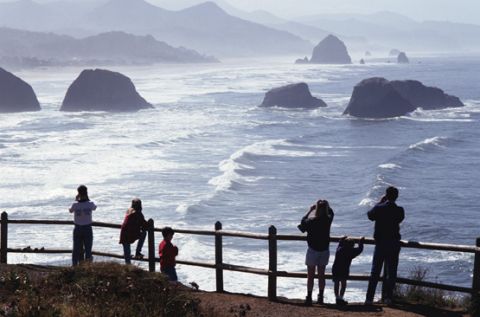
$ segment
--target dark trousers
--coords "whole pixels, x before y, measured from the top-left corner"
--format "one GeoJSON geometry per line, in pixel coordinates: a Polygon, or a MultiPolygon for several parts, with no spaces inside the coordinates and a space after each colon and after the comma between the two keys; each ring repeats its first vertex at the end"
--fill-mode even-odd
{"type": "Polygon", "coordinates": [[[93,236],[92,225],[75,225],[73,232],[73,244],[72,261],[72,265],[74,266],[78,265],[82,254],[81,254],[83,249],[85,252],[85,260],[90,261],[92,258],[92,252],[93,236]]]}
{"type": "Polygon", "coordinates": [[[396,281],[400,249],[400,241],[390,241],[388,242],[376,242],[373,258],[370,278],[367,291],[366,300],[369,301],[373,301],[377,285],[383,265],[385,264],[385,276],[383,297],[387,299],[392,299],[396,281]]]}
{"type": "MultiPolygon", "coordinates": [[[[123,243],[124,256],[126,265],[127,264],[131,264],[131,244],[129,243],[123,243]]],[[[136,251],[136,255],[140,253],[143,247],[146,237],[147,232],[145,231],[141,231],[140,234],[140,236],[137,243],[136,251]]]]}

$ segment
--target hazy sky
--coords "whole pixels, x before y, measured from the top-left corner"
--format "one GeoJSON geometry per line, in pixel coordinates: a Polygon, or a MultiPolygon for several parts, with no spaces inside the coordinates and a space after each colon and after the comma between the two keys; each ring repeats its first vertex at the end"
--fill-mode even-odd
{"type": "MultiPolygon", "coordinates": [[[[480,0],[366,0],[216,0],[219,1],[225,1],[242,10],[251,11],[260,9],[269,11],[282,17],[293,17],[305,15],[316,14],[347,13],[371,13],[379,11],[391,11],[403,14],[418,20],[446,20],[469,23],[480,24],[480,0]]],[[[183,3],[204,2],[208,0],[148,0],[149,2],[158,4],[169,2],[175,7],[183,3]]],[[[33,0],[37,2],[50,2],[55,0],[33,0]]],[[[10,2],[15,0],[0,0],[0,2],[10,2]]],[[[85,2],[85,0],[69,0],[85,2]]]]}
{"type": "MultiPolygon", "coordinates": [[[[370,13],[387,10],[397,12],[411,17],[418,20],[426,20],[431,19],[480,24],[480,0],[370,0],[223,0],[240,9],[250,11],[258,9],[266,10],[283,17],[291,17],[314,14],[347,13],[370,13]]],[[[161,3],[167,1],[180,2],[183,0],[150,0],[148,1],[161,3]]]]}

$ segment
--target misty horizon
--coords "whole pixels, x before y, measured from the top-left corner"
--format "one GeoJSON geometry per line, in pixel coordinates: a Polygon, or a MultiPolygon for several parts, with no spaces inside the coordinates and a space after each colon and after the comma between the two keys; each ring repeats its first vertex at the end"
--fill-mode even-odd
{"type": "MultiPolygon", "coordinates": [[[[285,19],[296,19],[308,16],[318,15],[327,16],[338,15],[347,17],[351,15],[368,15],[380,12],[389,12],[399,14],[417,21],[445,21],[480,25],[480,19],[478,15],[480,11],[480,2],[473,0],[463,0],[461,6],[456,2],[445,0],[425,0],[420,2],[413,0],[407,0],[403,2],[376,0],[367,3],[349,0],[344,1],[322,0],[279,1],[271,0],[256,1],[246,0],[144,0],[154,5],[171,10],[178,10],[209,1],[216,3],[226,10],[232,9],[249,12],[264,11],[285,19]]],[[[39,3],[48,3],[63,2],[100,4],[108,1],[105,0],[30,0],[39,3]]],[[[13,0],[0,0],[0,3],[16,2],[13,0]]]]}

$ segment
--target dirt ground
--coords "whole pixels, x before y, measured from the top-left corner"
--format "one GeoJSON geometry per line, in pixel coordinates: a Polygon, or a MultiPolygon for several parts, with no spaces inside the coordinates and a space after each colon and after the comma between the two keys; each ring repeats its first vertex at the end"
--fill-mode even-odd
{"type": "Polygon", "coordinates": [[[315,305],[311,307],[304,307],[302,302],[293,300],[281,299],[277,302],[271,302],[264,298],[247,295],[233,294],[221,294],[205,292],[197,292],[193,295],[201,301],[200,306],[205,317],[315,317],[319,316],[340,317],[374,317],[372,316],[413,317],[427,316],[436,317],[464,317],[469,316],[463,312],[432,308],[419,305],[397,304],[390,307],[383,305],[364,306],[363,304],[349,304],[348,306],[340,307],[332,304],[322,305],[315,305]]]}

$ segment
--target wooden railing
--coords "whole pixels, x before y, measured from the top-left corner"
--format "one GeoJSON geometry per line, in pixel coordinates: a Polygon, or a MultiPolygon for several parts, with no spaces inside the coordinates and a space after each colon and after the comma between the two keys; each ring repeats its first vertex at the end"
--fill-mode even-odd
{"type": "MultiPolygon", "coordinates": [[[[278,271],[277,266],[277,241],[306,241],[306,237],[298,235],[278,235],[275,227],[271,226],[266,234],[222,230],[222,224],[218,221],[214,226],[214,230],[195,230],[175,228],[176,233],[195,235],[213,236],[215,240],[215,263],[181,260],[177,260],[177,264],[215,269],[216,287],[217,292],[224,292],[223,271],[233,271],[268,276],[268,298],[273,301],[277,299],[277,277],[296,278],[306,278],[307,274],[303,272],[296,272],[278,271]],[[268,241],[269,254],[268,263],[268,268],[256,268],[223,263],[223,237],[231,237],[264,240],[268,241]]],[[[474,254],[472,287],[467,287],[424,281],[415,280],[402,277],[397,278],[397,283],[445,290],[450,291],[476,294],[480,293],[480,238],[476,238],[476,246],[415,242],[417,241],[401,241],[402,248],[409,248],[466,253],[474,254]]],[[[7,263],[8,253],[66,254],[73,251],[69,249],[8,248],[8,224],[23,225],[73,225],[73,221],[41,220],[18,220],[8,219],[8,214],[4,211],[1,215],[0,240],[0,263],[7,263]]],[[[160,259],[156,257],[155,232],[162,232],[161,228],[154,228],[154,221],[150,218],[148,233],[148,258],[140,260],[148,263],[149,271],[154,272],[156,264],[160,259]]],[[[101,222],[93,222],[93,227],[120,229],[121,225],[101,222]]],[[[351,274],[348,280],[361,281],[368,281],[371,277],[366,274],[351,274]]],[[[111,258],[122,259],[124,255],[92,251],[93,255],[111,258]]],[[[365,239],[364,244],[374,245],[374,239],[365,239]]],[[[338,242],[342,237],[331,237],[331,242],[338,242]]],[[[331,280],[332,275],[327,273],[326,278],[331,280]]],[[[357,243],[360,238],[353,238],[357,243]]]]}

